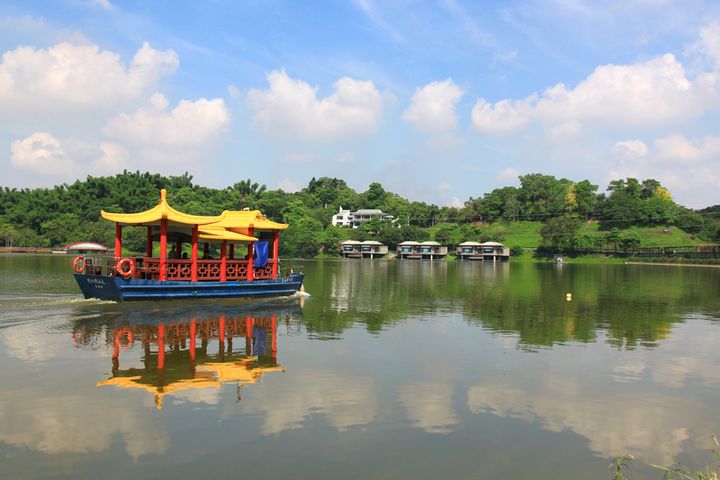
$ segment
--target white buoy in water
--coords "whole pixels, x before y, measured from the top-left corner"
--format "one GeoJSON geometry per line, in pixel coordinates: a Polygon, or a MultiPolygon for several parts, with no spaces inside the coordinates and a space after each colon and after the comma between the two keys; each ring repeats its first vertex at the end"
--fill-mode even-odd
{"type": "Polygon", "coordinates": [[[566,293],[566,301],[572,301],[572,294],[570,293],[566,293]]]}

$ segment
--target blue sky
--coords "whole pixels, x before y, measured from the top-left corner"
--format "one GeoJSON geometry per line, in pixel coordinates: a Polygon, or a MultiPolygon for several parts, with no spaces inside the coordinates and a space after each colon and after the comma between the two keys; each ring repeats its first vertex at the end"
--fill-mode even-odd
{"type": "Polygon", "coordinates": [[[717,2],[660,0],[475,2],[452,0],[434,2],[354,0],[331,2],[256,1],[148,2],[57,0],[44,2],[5,2],[0,8],[0,166],[4,186],[43,186],[132,168],[174,175],[188,170],[199,183],[222,188],[248,176],[273,188],[298,189],[314,176],[339,176],[361,191],[373,180],[404,196],[454,206],[497,187],[517,183],[517,175],[538,172],[579,180],[587,178],[604,188],[610,179],[628,176],[655,177],[668,186],[678,201],[694,208],[720,203],[720,6],[717,2]]]}

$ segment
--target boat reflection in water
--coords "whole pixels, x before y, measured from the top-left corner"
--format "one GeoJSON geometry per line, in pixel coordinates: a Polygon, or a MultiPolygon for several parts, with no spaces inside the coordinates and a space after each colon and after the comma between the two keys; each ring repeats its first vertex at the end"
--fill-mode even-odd
{"type": "Polygon", "coordinates": [[[152,394],[157,408],[162,409],[164,396],[190,389],[220,388],[224,384],[237,383],[237,400],[240,401],[240,388],[257,382],[267,373],[284,371],[284,367],[277,362],[277,332],[278,322],[289,324],[292,318],[302,314],[301,304],[296,301],[290,304],[268,305],[239,308],[195,308],[188,310],[172,309],[158,312],[138,311],[123,315],[109,324],[100,327],[97,322],[77,323],[73,329],[73,340],[76,346],[89,345],[98,341],[98,336],[103,337],[107,346],[112,345],[112,373],[110,377],[97,383],[98,387],[108,386],[146,390],[152,394]],[[141,367],[122,368],[121,356],[130,355],[133,350],[140,350],[141,367]]]}

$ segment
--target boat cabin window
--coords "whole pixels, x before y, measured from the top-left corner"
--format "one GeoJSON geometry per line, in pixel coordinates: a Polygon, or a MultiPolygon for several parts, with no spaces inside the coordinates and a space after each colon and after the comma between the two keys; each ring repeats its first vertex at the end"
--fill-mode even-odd
{"type": "Polygon", "coordinates": [[[422,247],[421,250],[422,253],[431,253],[432,251],[431,247],[422,247]]]}
{"type": "Polygon", "coordinates": [[[483,247],[482,252],[485,253],[493,253],[494,249],[491,247],[483,247]]]}
{"type": "Polygon", "coordinates": [[[473,251],[472,247],[463,247],[462,249],[462,253],[472,253],[473,251]]]}
{"type": "Polygon", "coordinates": [[[410,247],[402,247],[402,252],[405,253],[410,253],[412,250],[412,248],[410,247]]]}
{"type": "Polygon", "coordinates": [[[348,252],[346,251],[351,251],[353,250],[353,246],[351,245],[343,245],[342,248],[342,250],[348,252]]]}

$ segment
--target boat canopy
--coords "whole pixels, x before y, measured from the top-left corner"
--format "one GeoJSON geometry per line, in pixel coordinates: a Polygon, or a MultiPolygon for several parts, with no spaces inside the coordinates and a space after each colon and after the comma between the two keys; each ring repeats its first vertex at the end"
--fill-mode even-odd
{"type": "Polygon", "coordinates": [[[207,240],[225,240],[239,242],[247,242],[259,240],[251,234],[257,231],[274,231],[287,229],[289,225],[268,220],[259,210],[226,211],[216,216],[189,215],[172,208],[167,202],[165,189],[162,189],[160,201],[156,206],[149,210],[137,213],[111,213],[100,210],[103,218],[121,225],[146,226],[159,226],[163,219],[167,219],[168,225],[175,233],[183,233],[190,236],[195,225],[199,226],[200,237],[207,240]]]}
{"type": "Polygon", "coordinates": [[[241,234],[221,228],[209,228],[201,227],[199,230],[199,238],[206,240],[213,240],[220,241],[225,240],[233,242],[251,242],[259,240],[255,237],[241,234]]]}
{"type": "Polygon", "coordinates": [[[205,225],[219,221],[220,216],[205,216],[191,215],[180,212],[171,207],[167,202],[166,197],[166,190],[162,188],[160,202],[156,206],[149,210],[138,213],[109,213],[101,210],[101,216],[105,219],[121,225],[136,225],[155,226],[160,225],[161,219],[167,219],[169,225],[175,226],[180,225],[205,225]]]}
{"type": "Polygon", "coordinates": [[[420,244],[419,242],[413,241],[405,241],[400,243],[399,242],[398,246],[419,246],[420,244]]]}
{"type": "Polygon", "coordinates": [[[441,246],[441,244],[435,241],[425,241],[421,243],[421,245],[430,246],[441,246]]]}
{"type": "Polygon", "coordinates": [[[457,246],[481,246],[481,245],[479,242],[469,241],[466,242],[461,243],[457,246]]]}
{"type": "Polygon", "coordinates": [[[211,387],[220,388],[224,382],[237,382],[241,385],[252,384],[261,379],[264,373],[273,372],[284,372],[285,368],[281,365],[261,367],[255,365],[255,357],[243,360],[230,362],[210,362],[198,365],[193,376],[189,378],[179,378],[170,380],[166,385],[159,386],[155,383],[146,382],[137,369],[131,369],[124,371],[119,375],[96,383],[97,387],[110,385],[115,387],[139,389],[144,390],[154,395],[156,409],[163,409],[163,396],[190,389],[202,389],[211,387]]]}
{"type": "Polygon", "coordinates": [[[342,245],[360,245],[364,242],[353,240],[346,240],[340,243],[342,245]]]}
{"type": "Polygon", "coordinates": [[[99,243],[93,242],[75,242],[69,244],[65,246],[62,250],[68,251],[79,250],[96,251],[107,252],[109,248],[99,243]]]}
{"type": "Polygon", "coordinates": [[[222,212],[214,221],[206,225],[213,228],[224,228],[240,234],[248,235],[250,226],[256,231],[261,230],[271,231],[288,229],[288,224],[281,223],[272,221],[268,219],[258,210],[253,210],[231,211],[227,210],[222,212]]]}
{"type": "Polygon", "coordinates": [[[380,246],[384,245],[381,242],[377,241],[367,240],[369,241],[363,241],[362,244],[365,245],[375,245],[380,246]]]}
{"type": "Polygon", "coordinates": [[[481,246],[502,246],[504,245],[498,242],[488,241],[483,243],[482,242],[481,246]]]}

